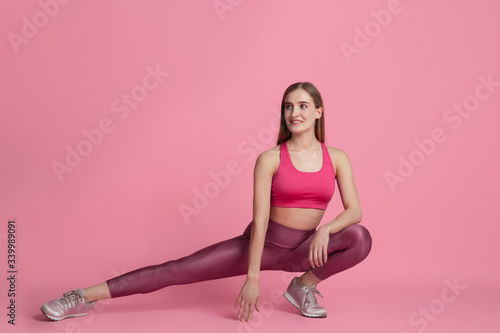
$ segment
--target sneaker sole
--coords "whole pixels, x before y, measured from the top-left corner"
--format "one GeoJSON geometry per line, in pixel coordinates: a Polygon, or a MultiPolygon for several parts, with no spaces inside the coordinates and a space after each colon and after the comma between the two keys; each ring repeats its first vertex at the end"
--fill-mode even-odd
{"type": "Polygon", "coordinates": [[[301,309],[296,303],[293,297],[287,292],[286,291],[283,295],[289,302],[299,310],[302,314],[303,315],[310,318],[326,318],[327,316],[327,314],[321,315],[314,315],[308,314],[302,311],[301,309]]]}
{"type": "Polygon", "coordinates": [[[54,321],[58,321],[69,318],[80,317],[88,315],[86,314],[88,313],[78,314],[69,315],[62,317],[54,317],[50,315],[44,311],[43,307],[39,309],[41,310],[41,312],[48,318],[54,321]]]}

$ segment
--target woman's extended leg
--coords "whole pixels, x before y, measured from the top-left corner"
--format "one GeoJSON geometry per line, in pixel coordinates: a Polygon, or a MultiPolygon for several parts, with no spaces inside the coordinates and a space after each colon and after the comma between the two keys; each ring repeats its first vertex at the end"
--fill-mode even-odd
{"type": "Polygon", "coordinates": [[[248,267],[248,241],[245,236],[241,235],[227,240],[222,241],[204,248],[184,257],[175,260],[171,260],[157,265],[146,266],[107,280],[106,282],[112,298],[120,297],[140,293],[148,293],[172,285],[179,285],[233,276],[246,274],[248,267]]]}
{"type": "MultiPolygon", "coordinates": [[[[148,266],[131,271],[84,290],[80,288],[64,293],[63,297],[47,302],[41,307],[41,311],[49,318],[53,320],[60,320],[71,317],[84,316],[94,306],[95,301],[112,297],[118,297],[140,293],[148,293],[172,285],[184,284],[246,274],[248,269],[248,252],[252,221],[242,235],[213,244],[189,255],[176,260],[171,260],[161,264],[148,266]]],[[[263,255],[262,262],[269,267],[275,264],[276,256],[272,255],[263,255]]]]}
{"type": "Polygon", "coordinates": [[[107,280],[91,287],[83,289],[86,300],[90,302],[140,293],[148,293],[170,285],[190,283],[219,278],[246,274],[248,258],[248,248],[249,238],[243,235],[222,241],[199,250],[187,256],[155,265],[146,266],[107,280]]]}

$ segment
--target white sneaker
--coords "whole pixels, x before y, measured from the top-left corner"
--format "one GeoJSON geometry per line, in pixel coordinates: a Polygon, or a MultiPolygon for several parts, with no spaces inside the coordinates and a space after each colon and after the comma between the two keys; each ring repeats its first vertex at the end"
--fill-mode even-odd
{"type": "Polygon", "coordinates": [[[318,305],[315,293],[322,297],[321,293],[316,289],[316,285],[312,285],[310,288],[304,285],[298,284],[298,279],[296,276],[290,283],[288,287],[286,292],[284,293],[284,297],[301,312],[304,316],[318,318],[322,318],[327,317],[327,313],[326,309],[318,305]]]}
{"type": "Polygon", "coordinates": [[[69,291],[63,294],[63,297],[48,302],[43,305],[40,309],[44,315],[48,317],[49,319],[57,321],[68,318],[75,317],[85,316],[87,313],[93,306],[97,302],[87,302],[85,299],[85,292],[80,288],[78,289],[69,291]]]}

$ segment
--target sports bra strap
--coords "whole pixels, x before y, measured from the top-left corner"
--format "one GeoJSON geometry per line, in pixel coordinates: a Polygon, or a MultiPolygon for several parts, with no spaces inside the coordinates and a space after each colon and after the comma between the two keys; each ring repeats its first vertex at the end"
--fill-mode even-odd
{"type": "Polygon", "coordinates": [[[327,164],[329,164],[333,166],[333,164],[331,160],[330,155],[328,151],[328,149],[324,143],[320,142],[322,146],[324,152],[323,156],[327,159],[325,160],[327,164]]]}
{"type": "Polygon", "coordinates": [[[285,165],[290,159],[290,158],[286,144],[286,141],[285,141],[280,144],[280,165],[285,165]]]}

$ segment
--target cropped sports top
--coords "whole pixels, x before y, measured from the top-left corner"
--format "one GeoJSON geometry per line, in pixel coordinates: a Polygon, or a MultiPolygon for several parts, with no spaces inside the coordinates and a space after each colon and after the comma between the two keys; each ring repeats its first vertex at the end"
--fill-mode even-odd
{"type": "Polygon", "coordinates": [[[286,140],[280,144],[280,164],[272,180],[271,193],[271,206],[288,207],[326,209],[333,195],[335,187],[335,171],[329,153],[325,144],[321,142],[323,154],[323,161],[322,168],[316,172],[305,172],[297,170],[291,161],[286,140]]]}

